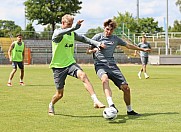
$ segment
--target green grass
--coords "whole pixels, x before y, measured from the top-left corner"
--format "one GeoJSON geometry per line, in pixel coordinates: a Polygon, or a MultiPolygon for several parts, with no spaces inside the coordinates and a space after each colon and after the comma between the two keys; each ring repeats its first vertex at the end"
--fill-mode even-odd
{"type": "MultiPolygon", "coordinates": [[[[107,121],[102,116],[103,109],[94,109],[92,101],[88,93],[85,89],[80,81],[74,78],[70,77],[67,78],[66,83],[64,97],[55,105],[56,115],[52,117],[47,114],[48,105],[55,91],[52,72],[48,67],[48,65],[42,66],[25,66],[25,79],[26,87],[19,86],[19,69],[17,72],[13,80],[13,87],[7,87],[6,85],[9,74],[12,69],[10,65],[6,66],[0,66],[0,131],[3,132],[73,132],[99,132],[140,132],[145,131],[149,132],[172,131],[180,131],[181,127],[181,78],[181,66],[148,66],[148,74],[150,75],[150,79],[138,79],[137,75],[140,65],[132,66],[121,65],[120,67],[126,78],[132,91],[132,105],[134,110],[142,114],[140,117],[131,117],[126,115],[126,108],[122,98],[122,92],[117,89],[111,81],[111,85],[113,92],[113,100],[118,108],[119,110],[119,116],[113,121],[107,121]]],[[[105,97],[102,91],[101,83],[95,73],[93,66],[82,66],[82,67],[89,77],[91,82],[92,82],[98,97],[103,103],[107,105],[105,97]]]]}

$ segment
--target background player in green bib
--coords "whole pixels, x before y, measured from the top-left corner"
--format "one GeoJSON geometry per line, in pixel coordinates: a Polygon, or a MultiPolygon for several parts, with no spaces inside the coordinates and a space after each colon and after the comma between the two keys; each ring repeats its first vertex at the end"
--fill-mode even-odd
{"type": "Polygon", "coordinates": [[[23,80],[24,76],[24,55],[25,45],[23,41],[22,40],[22,36],[23,35],[19,34],[15,37],[17,37],[17,41],[14,41],[10,46],[8,52],[8,54],[10,62],[12,62],[12,65],[13,69],[9,76],[9,80],[8,81],[7,86],[12,86],[12,80],[17,70],[17,64],[20,70],[20,83],[19,81],[20,85],[21,85],[23,86],[24,84],[23,80]]]}
{"type": "Polygon", "coordinates": [[[91,83],[90,82],[87,76],[82,70],[79,65],[77,65],[75,60],[74,57],[74,40],[80,41],[86,43],[91,44],[99,48],[100,47],[104,48],[104,44],[100,44],[102,43],[90,39],[84,36],[78,34],[74,32],[75,30],[79,29],[83,20],[79,20],[76,25],[72,28],[74,17],[68,14],[67,14],[62,17],[61,23],[62,22],[61,28],[55,29],[55,30],[52,37],[52,59],[50,64],[50,68],[53,70],[54,80],[56,87],[57,90],[55,94],[52,98],[51,102],[50,102],[48,111],[49,115],[54,115],[55,113],[54,108],[54,104],[63,97],[64,90],[65,80],[67,76],[68,75],[72,76],[81,80],[83,83],[88,92],[89,92],[94,103],[94,107],[97,108],[103,108],[105,107],[97,98],[91,83]]]}

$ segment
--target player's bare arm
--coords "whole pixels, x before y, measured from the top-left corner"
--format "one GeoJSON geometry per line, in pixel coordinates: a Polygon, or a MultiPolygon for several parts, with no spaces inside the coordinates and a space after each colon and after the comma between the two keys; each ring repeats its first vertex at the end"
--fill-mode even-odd
{"type": "Polygon", "coordinates": [[[148,49],[140,48],[131,44],[128,44],[124,46],[129,49],[142,51],[146,52],[150,52],[150,49],[148,49]]]}
{"type": "Polygon", "coordinates": [[[8,54],[9,60],[11,63],[12,61],[11,53],[13,49],[15,44],[13,43],[12,43],[9,48],[8,50],[8,54]]]}

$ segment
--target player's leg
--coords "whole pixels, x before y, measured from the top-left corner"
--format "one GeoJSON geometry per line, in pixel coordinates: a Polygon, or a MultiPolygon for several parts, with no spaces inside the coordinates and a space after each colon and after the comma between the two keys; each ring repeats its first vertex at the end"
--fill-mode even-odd
{"type": "Polygon", "coordinates": [[[128,106],[131,104],[131,100],[130,89],[128,85],[126,84],[124,84],[120,86],[120,89],[123,91],[123,95],[124,101],[127,107],[128,106]]]}
{"type": "Polygon", "coordinates": [[[54,107],[55,103],[63,97],[64,90],[65,80],[67,76],[68,72],[67,68],[53,68],[54,81],[56,88],[56,92],[52,98],[50,104],[49,102],[49,106],[48,111],[49,115],[53,115],[55,114],[54,107]]]}
{"type": "Polygon", "coordinates": [[[135,115],[139,116],[141,114],[139,114],[132,109],[131,102],[131,94],[130,89],[128,85],[129,84],[124,84],[120,86],[120,88],[123,92],[123,96],[125,104],[126,104],[127,110],[127,114],[130,115],[135,115]]]}
{"type": "Polygon", "coordinates": [[[139,70],[138,75],[139,79],[141,79],[141,74],[143,71],[143,60],[144,62],[142,55],[141,58],[140,56],[142,65],[140,71],[139,70]]]}
{"type": "Polygon", "coordinates": [[[109,77],[119,89],[123,91],[123,98],[127,108],[127,113],[128,115],[132,114],[130,115],[135,115],[139,113],[137,113],[132,110],[131,103],[131,94],[130,89],[126,80],[124,76],[120,70],[117,65],[113,65],[115,66],[109,70],[111,70],[111,75],[110,73],[109,77]]]}
{"type": "Polygon", "coordinates": [[[95,68],[96,72],[102,83],[103,89],[103,91],[106,97],[108,105],[110,108],[112,106],[116,108],[113,102],[112,97],[112,93],[111,89],[109,85],[109,80],[106,70],[108,67],[105,65],[95,65],[95,68]]]}
{"type": "Polygon", "coordinates": [[[20,85],[23,86],[25,85],[23,81],[24,77],[24,66],[23,62],[18,62],[18,66],[20,70],[20,85]]]}
{"type": "Polygon", "coordinates": [[[63,97],[64,88],[57,90],[54,96],[53,96],[51,101],[49,105],[49,110],[48,111],[49,115],[54,115],[55,114],[54,107],[55,103],[63,97]]]}
{"type": "MultiPolygon", "coordinates": [[[[109,107],[114,107],[117,111],[118,113],[118,110],[113,102],[112,97],[112,91],[109,85],[109,79],[107,75],[108,74],[102,74],[101,78],[103,89],[104,92],[106,97],[107,101],[109,107]]],[[[99,72],[98,73],[99,75],[99,72]]]]}
{"type": "Polygon", "coordinates": [[[144,57],[143,68],[144,75],[147,80],[149,77],[147,73],[146,68],[148,61],[148,57],[144,57]]]}
{"type": "Polygon", "coordinates": [[[13,69],[10,74],[9,77],[8,81],[7,86],[12,86],[12,80],[14,76],[15,72],[16,74],[17,68],[17,63],[16,62],[12,62],[12,65],[13,69]]]}
{"type": "Polygon", "coordinates": [[[92,85],[87,76],[88,75],[84,74],[86,73],[81,70],[77,70],[77,76],[83,83],[88,92],[89,92],[94,103],[94,107],[97,108],[105,108],[105,105],[100,102],[97,97],[94,90],[92,85]]]}
{"type": "Polygon", "coordinates": [[[69,69],[69,75],[73,76],[81,80],[83,83],[85,87],[91,96],[92,99],[94,103],[94,107],[97,108],[105,108],[105,105],[101,103],[98,99],[96,95],[93,87],[87,76],[85,72],[83,72],[81,68],[76,64],[72,65],[69,69]]]}

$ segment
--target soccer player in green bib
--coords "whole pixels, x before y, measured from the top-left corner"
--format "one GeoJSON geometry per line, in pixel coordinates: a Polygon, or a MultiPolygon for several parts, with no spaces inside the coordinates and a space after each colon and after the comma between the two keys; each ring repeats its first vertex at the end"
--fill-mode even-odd
{"type": "Polygon", "coordinates": [[[68,75],[72,76],[81,80],[83,83],[88,92],[89,92],[94,103],[94,107],[97,108],[103,108],[105,107],[97,98],[92,85],[89,80],[86,74],[76,62],[74,58],[74,40],[80,41],[89,44],[93,45],[99,48],[104,48],[105,45],[100,42],[95,41],[88,38],[82,35],[80,35],[74,32],[76,30],[80,28],[83,21],[84,20],[79,20],[75,26],[71,26],[73,25],[74,17],[71,15],[67,14],[62,17],[61,24],[61,28],[55,29],[55,30],[52,37],[52,59],[50,64],[50,68],[53,70],[54,80],[56,88],[56,92],[54,96],[52,98],[51,102],[50,102],[48,111],[49,115],[53,115],[55,114],[54,107],[55,103],[63,97],[64,91],[65,80],[67,76],[68,75]]]}
{"type": "Polygon", "coordinates": [[[19,84],[22,86],[24,86],[23,77],[24,79],[24,55],[25,45],[23,41],[22,40],[22,36],[21,34],[17,34],[17,41],[14,41],[10,46],[8,52],[8,54],[10,62],[12,62],[12,65],[13,69],[9,76],[9,80],[8,81],[7,86],[12,86],[12,80],[17,70],[17,66],[19,67],[20,71],[20,80],[19,84]]]}

